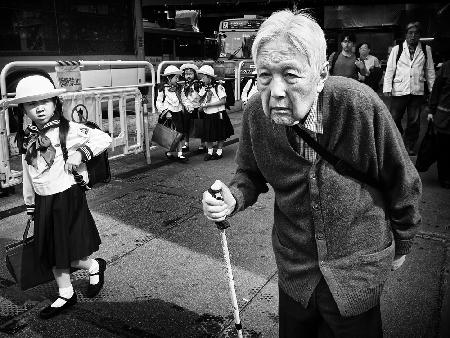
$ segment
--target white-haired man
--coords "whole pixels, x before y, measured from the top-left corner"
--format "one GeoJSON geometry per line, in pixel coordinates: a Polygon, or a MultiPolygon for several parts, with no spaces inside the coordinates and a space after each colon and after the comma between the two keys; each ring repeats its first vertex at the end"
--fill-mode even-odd
{"type": "Polygon", "coordinates": [[[214,199],[208,191],[203,194],[203,211],[210,220],[219,221],[255,203],[259,194],[268,191],[267,184],[272,185],[275,195],[272,241],[278,270],[280,299],[279,304],[280,337],[296,337],[300,334],[306,337],[382,337],[380,306],[380,295],[390,270],[398,268],[404,261],[421,220],[418,209],[421,187],[420,178],[409,158],[397,129],[385,105],[372,90],[352,79],[328,76],[324,33],[318,24],[306,14],[281,11],[274,14],[262,24],[253,44],[252,52],[258,75],[258,93],[249,100],[244,113],[241,137],[236,159],[238,167],[235,175],[228,187],[221,182],[223,201],[214,199]],[[291,131],[294,124],[306,131],[324,147],[379,183],[380,190],[348,176],[343,176],[291,131]]]}

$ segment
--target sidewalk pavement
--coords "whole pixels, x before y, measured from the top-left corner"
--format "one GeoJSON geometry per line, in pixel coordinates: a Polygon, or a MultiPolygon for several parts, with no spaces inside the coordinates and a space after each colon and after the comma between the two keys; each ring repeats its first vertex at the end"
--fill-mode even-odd
{"type": "MultiPolygon", "coordinates": [[[[23,292],[14,285],[3,264],[0,268],[0,333],[21,337],[49,337],[72,336],[105,337],[234,337],[232,309],[223,264],[219,232],[203,215],[200,202],[202,193],[218,178],[226,182],[232,177],[235,168],[233,159],[238,144],[231,139],[224,151],[224,158],[219,161],[204,162],[202,154],[191,153],[189,164],[171,163],[165,159],[162,148],[152,151],[152,165],[146,166],[143,154],[133,155],[112,161],[113,179],[111,183],[99,187],[88,193],[88,201],[103,241],[100,251],[95,256],[104,257],[108,262],[105,287],[94,300],[84,297],[88,277],[82,270],[73,274],[73,283],[80,301],[72,310],[51,320],[43,321],[37,318],[37,312],[51,301],[58,291],[54,282],[23,292]]],[[[414,242],[413,249],[402,268],[392,273],[386,285],[382,299],[382,308],[385,337],[449,337],[449,287],[450,191],[437,186],[435,165],[428,172],[423,174],[424,192],[422,203],[423,228],[414,242]]],[[[277,337],[278,323],[278,305],[277,274],[271,244],[271,227],[273,220],[273,191],[269,190],[251,207],[230,219],[231,227],[226,231],[244,332],[247,337],[277,337]]],[[[0,239],[1,245],[21,237],[25,216],[21,213],[1,218],[0,239]]],[[[0,212],[17,207],[21,204],[20,192],[0,202],[0,212]]],[[[240,128],[241,111],[229,114],[238,135],[240,128]]],[[[195,149],[198,141],[194,139],[191,148],[195,149]]]]}

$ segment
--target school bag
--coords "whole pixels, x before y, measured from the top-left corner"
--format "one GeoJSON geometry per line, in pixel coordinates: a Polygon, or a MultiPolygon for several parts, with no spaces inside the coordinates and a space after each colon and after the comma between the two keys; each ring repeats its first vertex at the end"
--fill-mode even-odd
{"type": "Polygon", "coordinates": [[[341,52],[333,52],[333,56],[331,62],[329,70],[329,74],[332,75],[333,75],[333,73],[334,67],[340,53],[341,52]]]}
{"type": "MultiPolygon", "coordinates": [[[[224,88],[226,93],[226,98],[225,107],[226,109],[230,109],[235,103],[235,98],[233,88],[233,82],[229,81],[225,81],[225,82],[223,85],[224,88]]],[[[216,93],[217,91],[217,85],[219,84],[216,84],[216,93]]]]}
{"type": "MultiPolygon", "coordinates": [[[[86,164],[89,180],[87,184],[81,175],[74,171],[73,174],[77,183],[86,190],[90,190],[95,184],[100,183],[109,183],[111,179],[111,174],[110,167],[107,150],[105,150],[96,156],[92,157],[86,164]]],[[[63,131],[60,135],[60,142],[64,160],[67,161],[68,155],[66,145],[66,141],[67,131],[63,131]]],[[[83,124],[92,129],[100,129],[98,125],[92,121],[88,121],[83,124]]]]}

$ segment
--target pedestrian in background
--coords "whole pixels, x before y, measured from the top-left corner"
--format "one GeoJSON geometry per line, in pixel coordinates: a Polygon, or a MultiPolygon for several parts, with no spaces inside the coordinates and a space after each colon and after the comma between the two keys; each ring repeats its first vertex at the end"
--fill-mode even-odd
{"type": "MultiPolygon", "coordinates": [[[[184,145],[182,147],[183,152],[189,151],[189,138],[195,123],[199,122],[203,123],[203,119],[199,112],[200,102],[200,97],[199,92],[200,86],[197,74],[199,68],[194,64],[189,63],[181,65],[180,69],[185,80],[185,82],[181,92],[181,98],[185,113],[185,126],[184,130],[188,130],[185,135],[184,145]]],[[[201,144],[198,150],[204,150],[205,148],[204,140],[201,140],[201,144]]],[[[193,137],[197,137],[199,135],[193,135],[193,137]]]]}
{"type": "Polygon", "coordinates": [[[241,98],[242,101],[244,105],[244,108],[251,96],[258,92],[257,85],[257,73],[255,69],[252,73],[252,77],[247,81],[242,91],[241,98]]]}
{"type": "Polygon", "coordinates": [[[370,87],[376,92],[378,91],[380,81],[382,77],[383,73],[379,60],[374,56],[370,54],[371,48],[370,50],[370,45],[366,42],[362,42],[358,48],[359,55],[359,59],[364,62],[365,67],[367,71],[367,75],[364,76],[358,73],[358,80],[364,83],[370,87]]]}
{"type": "Polygon", "coordinates": [[[404,140],[409,155],[416,156],[415,147],[420,131],[420,114],[421,108],[425,101],[426,90],[425,89],[425,83],[430,90],[433,86],[435,78],[434,64],[430,47],[423,45],[420,41],[421,27],[419,22],[411,22],[406,27],[406,37],[403,43],[393,47],[388,59],[384,78],[383,89],[383,93],[390,98],[390,111],[401,134],[404,132],[404,140]],[[407,120],[406,129],[403,131],[402,120],[406,110],[407,116],[407,120]]]}
{"type": "Polygon", "coordinates": [[[330,55],[329,59],[330,69],[329,68],[330,75],[337,76],[341,76],[355,79],[358,80],[358,74],[365,76],[369,75],[366,68],[365,69],[365,64],[361,60],[357,59],[353,49],[356,40],[353,34],[345,34],[341,41],[341,45],[342,49],[341,52],[334,52],[330,55]]]}
{"type": "Polygon", "coordinates": [[[428,119],[433,120],[436,132],[437,150],[437,162],[438,178],[441,186],[447,189],[450,189],[450,61],[447,55],[447,61],[444,62],[437,73],[436,79],[433,86],[429,102],[428,119]]]}
{"type": "MultiPolygon", "coordinates": [[[[16,97],[10,102],[19,104],[20,111],[31,119],[32,123],[25,129],[19,128],[17,136],[18,146],[22,154],[23,174],[23,195],[29,217],[34,223],[35,252],[42,264],[51,267],[58,287],[59,296],[55,301],[40,312],[40,317],[46,319],[56,315],[77,303],[77,296],[70,281],[70,267],[84,269],[89,272],[89,284],[86,296],[90,298],[95,297],[100,291],[104,283],[105,260],[99,258],[93,259],[89,256],[98,250],[101,240],[93,218],[88,207],[84,188],[75,182],[74,172],[79,173],[87,183],[88,181],[86,162],[106,149],[111,143],[111,137],[99,129],[93,129],[74,122],[70,122],[63,116],[62,105],[58,97],[64,90],[55,88],[48,78],[38,75],[31,75],[20,80],[16,89],[16,97]],[[64,151],[67,155],[67,160],[64,159],[64,151]]],[[[23,116],[19,115],[20,126],[23,126],[23,116]]]]}
{"type": "MultiPolygon", "coordinates": [[[[176,66],[170,65],[164,70],[163,77],[163,82],[159,85],[156,103],[156,107],[160,115],[158,122],[163,124],[169,120],[173,123],[176,130],[185,136],[190,130],[185,130],[186,124],[184,120],[182,103],[181,98],[181,89],[177,82],[181,73],[181,72],[176,66]]],[[[183,155],[182,149],[184,137],[177,146],[177,150],[175,155],[169,151],[165,153],[167,158],[176,160],[183,163],[188,162],[188,158],[183,155]]]]}
{"type": "Polygon", "coordinates": [[[200,108],[204,114],[204,132],[203,139],[205,140],[207,147],[207,153],[204,159],[205,161],[221,159],[223,156],[222,151],[225,140],[234,134],[234,130],[225,108],[226,94],[224,87],[216,81],[216,77],[214,73],[214,69],[208,65],[203,65],[198,72],[204,85],[200,89],[199,93],[202,98],[200,108]],[[216,152],[214,152],[213,143],[216,142],[216,152]]]}
{"type": "Polygon", "coordinates": [[[268,191],[267,183],[271,185],[275,194],[272,242],[278,269],[279,293],[279,337],[382,337],[380,306],[381,292],[391,270],[401,266],[410,250],[421,219],[418,208],[421,191],[420,177],[409,158],[399,134],[386,106],[375,92],[366,86],[351,79],[328,76],[328,63],[326,59],[326,43],[323,30],[309,15],[286,10],[272,14],[260,27],[253,44],[252,53],[258,74],[258,92],[250,99],[244,112],[241,135],[236,159],[237,169],[229,187],[221,182],[223,200],[215,200],[207,190],[203,195],[203,208],[206,218],[218,222],[254,204],[260,194],[268,191]],[[375,187],[340,173],[295,133],[292,126],[296,124],[329,151],[379,183],[375,187]]]}

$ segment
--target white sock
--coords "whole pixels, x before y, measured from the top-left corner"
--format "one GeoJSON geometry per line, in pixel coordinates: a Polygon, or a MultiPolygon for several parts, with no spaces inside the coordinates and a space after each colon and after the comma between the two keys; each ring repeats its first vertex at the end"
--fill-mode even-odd
{"type": "MultiPolygon", "coordinates": [[[[98,273],[99,271],[99,265],[97,261],[98,260],[92,259],[91,266],[88,271],[90,273],[88,274],[98,273]]],[[[93,285],[97,284],[99,281],[99,275],[95,275],[93,276],[89,276],[89,283],[93,285]]]]}
{"type": "MultiPolygon", "coordinates": [[[[71,284],[69,287],[61,288],[59,288],[59,296],[69,299],[73,296],[74,292],[73,287],[71,284]]],[[[63,306],[66,302],[66,301],[60,298],[57,298],[57,300],[51,304],[51,307],[59,307],[63,306]]]]}
{"type": "Polygon", "coordinates": [[[217,149],[216,151],[217,155],[221,155],[222,153],[222,149],[217,149]]]}
{"type": "Polygon", "coordinates": [[[183,157],[183,152],[181,151],[178,152],[178,157],[183,157]]]}
{"type": "Polygon", "coordinates": [[[208,154],[211,155],[213,154],[213,148],[208,148],[208,154]]]}

